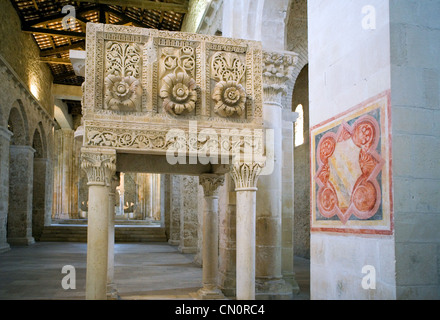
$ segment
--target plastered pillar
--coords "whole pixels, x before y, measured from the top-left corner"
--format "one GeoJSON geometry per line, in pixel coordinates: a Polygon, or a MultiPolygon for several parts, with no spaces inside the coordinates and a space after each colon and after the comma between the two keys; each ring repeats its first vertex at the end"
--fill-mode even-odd
{"type": "Polygon", "coordinates": [[[198,295],[200,299],[224,299],[224,295],[218,287],[218,240],[218,232],[219,228],[218,223],[218,188],[224,184],[224,176],[214,175],[201,175],[199,178],[199,183],[203,188],[204,197],[203,218],[203,232],[202,255],[203,267],[202,278],[203,288],[198,291],[198,295]]]}
{"type": "Polygon", "coordinates": [[[236,200],[236,271],[236,300],[255,300],[255,252],[256,220],[256,199],[257,183],[259,175],[264,165],[260,162],[235,162],[232,166],[231,175],[235,182],[236,200]]]}
{"type": "Polygon", "coordinates": [[[109,228],[109,190],[110,182],[115,173],[116,167],[116,150],[84,147],[81,150],[81,168],[86,171],[88,182],[89,193],[87,247],[86,293],[86,300],[103,300],[107,299],[107,278],[108,262],[109,228]]]}

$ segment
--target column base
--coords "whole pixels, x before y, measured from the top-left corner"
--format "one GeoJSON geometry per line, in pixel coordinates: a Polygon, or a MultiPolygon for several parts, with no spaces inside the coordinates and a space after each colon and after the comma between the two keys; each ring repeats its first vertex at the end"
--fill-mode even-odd
{"type": "Polygon", "coordinates": [[[0,253],[6,252],[10,250],[11,249],[9,244],[7,243],[2,243],[4,244],[0,244],[0,253]]]}
{"type": "Polygon", "coordinates": [[[256,300],[290,300],[293,298],[292,285],[284,280],[282,279],[260,279],[256,278],[255,287],[256,291],[255,296],[256,300]]]}
{"type": "Polygon", "coordinates": [[[197,291],[197,292],[189,294],[195,299],[200,300],[226,300],[226,298],[223,294],[221,290],[217,289],[208,289],[202,288],[197,291]]]}
{"type": "Polygon", "coordinates": [[[180,240],[173,240],[169,239],[168,242],[168,244],[174,246],[178,246],[180,244],[180,240]]]}
{"type": "Polygon", "coordinates": [[[291,285],[292,289],[292,293],[295,295],[299,294],[300,292],[300,288],[296,280],[295,279],[294,275],[284,275],[283,278],[285,282],[291,285]]]}
{"type": "Polygon", "coordinates": [[[35,239],[32,237],[16,237],[14,238],[8,238],[7,241],[9,244],[10,245],[31,245],[35,243],[35,239]]]}
{"type": "Polygon", "coordinates": [[[115,284],[113,283],[109,284],[107,284],[107,300],[120,300],[120,296],[119,295],[115,284]]]}

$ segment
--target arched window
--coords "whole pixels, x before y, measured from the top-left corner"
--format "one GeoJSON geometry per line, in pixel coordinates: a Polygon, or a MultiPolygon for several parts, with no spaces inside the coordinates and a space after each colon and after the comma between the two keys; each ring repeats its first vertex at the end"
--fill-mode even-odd
{"type": "Polygon", "coordinates": [[[304,112],[302,104],[300,104],[296,107],[295,112],[299,114],[298,118],[295,123],[295,147],[297,147],[303,144],[304,144],[304,112]]]}

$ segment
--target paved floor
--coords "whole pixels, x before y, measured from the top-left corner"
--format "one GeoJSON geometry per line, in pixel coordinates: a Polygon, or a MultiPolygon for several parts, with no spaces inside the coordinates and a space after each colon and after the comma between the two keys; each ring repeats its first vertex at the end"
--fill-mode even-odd
{"type": "MultiPolygon", "coordinates": [[[[31,246],[12,247],[10,251],[0,254],[0,299],[8,299],[12,300],[23,299],[31,300],[36,299],[85,299],[86,250],[88,246],[84,243],[48,242],[38,242],[31,246]],[[61,272],[64,265],[72,265],[75,269],[76,277],[76,288],[66,290],[61,287],[62,280],[69,274],[61,272]]],[[[193,254],[181,254],[176,247],[164,243],[128,243],[115,245],[115,282],[121,299],[192,299],[190,294],[195,292],[201,287],[202,269],[193,263],[193,254]]],[[[309,299],[309,269],[308,260],[295,257],[296,278],[302,290],[294,299],[303,300],[309,299]]]]}

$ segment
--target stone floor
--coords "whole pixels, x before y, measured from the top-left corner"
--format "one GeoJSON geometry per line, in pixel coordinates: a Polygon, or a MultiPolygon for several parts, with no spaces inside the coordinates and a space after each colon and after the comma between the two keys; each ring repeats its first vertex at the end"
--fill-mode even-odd
{"type": "MultiPolygon", "coordinates": [[[[0,299],[20,300],[47,299],[67,300],[74,299],[85,299],[86,251],[87,247],[86,243],[47,242],[38,242],[31,246],[18,246],[0,255],[0,299]],[[69,264],[75,268],[76,276],[76,289],[63,290],[61,283],[62,279],[68,274],[62,274],[62,267],[69,264]]],[[[202,269],[193,263],[193,254],[181,254],[176,248],[165,243],[123,243],[115,245],[115,281],[121,299],[154,299],[158,300],[167,299],[192,299],[190,294],[195,292],[201,287],[202,269]]],[[[308,260],[295,257],[296,277],[302,292],[293,298],[296,300],[309,300],[309,267],[308,260]]]]}

